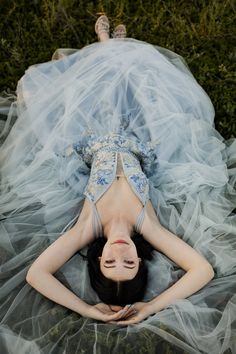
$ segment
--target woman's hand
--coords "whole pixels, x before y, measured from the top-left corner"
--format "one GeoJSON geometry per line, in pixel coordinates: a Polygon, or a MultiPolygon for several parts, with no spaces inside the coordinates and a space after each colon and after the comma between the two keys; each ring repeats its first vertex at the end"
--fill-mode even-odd
{"type": "Polygon", "coordinates": [[[99,304],[89,306],[87,311],[86,312],[86,317],[92,318],[98,320],[105,322],[116,321],[120,319],[125,318],[135,313],[135,311],[132,307],[132,305],[126,305],[125,307],[109,305],[102,303],[97,303],[99,304]]]}
{"type": "Polygon", "coordinates": [[[154,314],[149,303],[141,302],[137,302],[132,305],[131,306],[129,310],[133,309],[133,313],[129,312],[124,313],[122,321],[118,318],[114,320],[113,318],[109,323],[121,325],[125,325],[134,324],[140,322],[151,315],[154,314]]]}

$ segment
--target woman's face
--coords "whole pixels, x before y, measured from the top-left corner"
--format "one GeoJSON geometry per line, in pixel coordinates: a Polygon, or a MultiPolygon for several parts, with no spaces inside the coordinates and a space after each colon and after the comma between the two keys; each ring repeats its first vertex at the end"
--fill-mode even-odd
{"type": "Polygon", "coordinates": [[[109,238],[104,246],[103,250],[102,255],[99,259],[100,263],[100,269],[104,276],[115,281],[130,280],[134,278],[138,271],[141,259],[138,257],[136,247],[134,243],[130,237],[125,237],[124,236],[114,239],[109,238]],[[117,240],[121,240],[127,243],[118,243],[117,240]]]}

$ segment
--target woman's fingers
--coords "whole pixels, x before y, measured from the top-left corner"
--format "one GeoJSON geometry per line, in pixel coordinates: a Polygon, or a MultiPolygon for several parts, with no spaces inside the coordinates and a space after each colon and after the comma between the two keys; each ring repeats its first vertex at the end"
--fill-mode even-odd
{"type": "Polygon", "coordinates": [[[109,323],[123,326],[127,326],[127,325],[139,323],[142,320],[136,316],[135,316],[131,318],[126,320],[113,321],[109,321],[109,323]]]}
{"type": "Polygon", "coordinates": [[[114,322],[112,323],[115,323],[119,325],[124,325],[135,324],[141,321],[140,320],[140,319],[136,317],[134,317],[129,320],[114,322]]]}
{"type": "Polygon", "coordinates": [[[127,305],[127,308],[124,313],[122,317],[122,318],[126,319],[125,318],[131,317],[130,316],[135,314],[136,312],[137,314],[137,311],[134,307],[134,305],[127,305]]]}
{"type": "Polygon", "coordinates": [[[123,307],[122,306],[114,305],[108,305],[111,310],[115,312],[117,312],[123,309],[123,307]]]}
{"type": "Polygon", "coordinates": [[[111,319],[115,319],[115,320],[123,317],[126,312],[127,312],[128,308],[128,306],[125,306],[125,308],[111,315],[110,316],[111,319]]]}
{"type": "Polygon", "coordinates": [[[133,305],[131,304],[127,305],[126,305],[123,310],[120,311],[121,317],[124,318],[127,316],[128,316],[132,313],[133,309],[133,305]]]}
{"type": "Polygon", "coordinates": [[[126,319],[125,318],[132,316],[130,315],[134,315],[137,311],[134,309],[133,305],[126,305],[123,309],[114,314],[113,313],[110,317],[110,320],[117,320],[122,318],[126,319]]]}

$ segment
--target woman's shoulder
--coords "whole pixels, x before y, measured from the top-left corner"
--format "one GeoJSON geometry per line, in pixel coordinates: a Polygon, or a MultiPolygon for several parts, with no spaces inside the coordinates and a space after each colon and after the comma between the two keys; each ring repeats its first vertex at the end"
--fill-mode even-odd
{"type": "Polygon", "coordinates": [[[147,202],[146,211],[146,215],[150,217],[149,218],[156,222],[160,224],[160,222],[156,211],[152,203],[150,198],[147,202]]]}
{"type": "Polygon", "coordinates": [[[84,201],[79,217],[73,227],[81,236],[81,237],[86,238],[88,244],[94,240],[95,239],[92,224],[92,209],[91,202],[89,202],[85,197],[84,201]]]}
{"type": "Polygon", "coordinates": [[[149,199],[147,202],[145,215],[141,230],[141,232],[144,238],[146,237],[144,236],[150,233],[150,230],[153,230],[156,226],[161,227],[161,224],[155,209],[152,204],[151,200],[149,199]]]}

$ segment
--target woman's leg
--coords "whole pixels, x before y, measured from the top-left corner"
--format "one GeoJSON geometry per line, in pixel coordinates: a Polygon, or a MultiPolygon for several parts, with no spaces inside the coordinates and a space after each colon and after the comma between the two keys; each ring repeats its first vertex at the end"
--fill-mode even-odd
{"type": "Polygon", "coordinates": [[[95,24],[95,32],[97,33],[98,37],[98,38],[101,42],[104,41],[108,40],[110,38],[109,33],[109,27],[110,29],[109,21],[107,17],[108,16],[102,15],[97,20],[95,24]]]}
{"type": "Polygon", "coordinates": [[[112,37],[115,38],[125,38],[127,34],[126,27],[124,24],[118,24],[120,25],[116,26],[112,34],[112,37]]]}
{"type": "Polygon", "coordinates": [[[101,42],[104,41],[108,40],[110,38],[109,35],[110,34],[108,34],[104,32],[99,35],[99,39],[101,42]]]}

